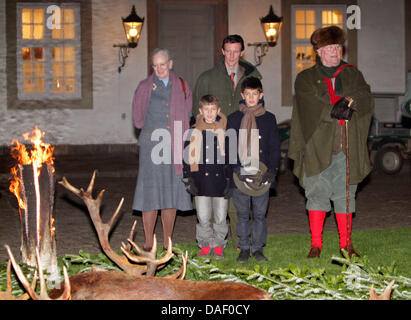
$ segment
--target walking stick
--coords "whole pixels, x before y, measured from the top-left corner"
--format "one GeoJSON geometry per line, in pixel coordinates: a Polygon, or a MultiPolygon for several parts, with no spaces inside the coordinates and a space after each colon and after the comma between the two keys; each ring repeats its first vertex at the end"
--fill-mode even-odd
{"type": "MultiPolygon", "coordinates": [[[[349,199],[350,201],[349,194],[349,177],[350,173],[349,166],[349,135],[348,124],[348,120],[345,120],[345,139],[346,159],[346,209],[347,229],[347,246],[348,248],[350,235],[349,230],[350,230],[349,225],[349,199]]],[[[347,106],[350,107],[353,101],[352,99],[347,106]]]]}

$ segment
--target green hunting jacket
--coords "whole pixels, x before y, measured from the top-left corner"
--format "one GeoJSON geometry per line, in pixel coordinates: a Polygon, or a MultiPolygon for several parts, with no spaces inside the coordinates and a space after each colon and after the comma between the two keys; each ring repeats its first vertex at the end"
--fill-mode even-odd
{"type": "Polygon", "coordinates": [[[239,78],[235,90],[233,89],[232,82],[228,74],[223,60],[213,68],[202,73],[197,80],[193,94],[193,114],[195,117],[198,113],[198,103],[202,96],[209,94],[216,96],[219,100],[221,104],[221,112],[227,116],[238,110],[239,101],[242,100],[241,93],[241,85],[245,78],[249,76],[253,76],[262,79],[260,72],[250,63],[240,58],[239,65],[239,78]]]}
{"type": "MultiPolygon", "coordinates": [[[[294,162],[293,173],[298,177],[300,185],[304,188],[303,181],[304,173],[308,177],[318,174],[330,165],[332,157],[334,138],[338,129],[337,120],[330,117],[331,105],[327,86],[322,73],[318,64],[299,73],[295,82],[295,89],[296,97],[292,114],[289,150],[288,155],[294,162]]],[[[358,184],[368,175],[371,169],[367,144],[367,139],[372,116],[374,111],[374,101],[370,91],[370,87],[365,81],[361,72],[356,67],[347,67],[340,73],[344,97],[351,96],[354,100],[352,107],[356,110],[349,122],[349,158],[350,184],[358,184]]]]}

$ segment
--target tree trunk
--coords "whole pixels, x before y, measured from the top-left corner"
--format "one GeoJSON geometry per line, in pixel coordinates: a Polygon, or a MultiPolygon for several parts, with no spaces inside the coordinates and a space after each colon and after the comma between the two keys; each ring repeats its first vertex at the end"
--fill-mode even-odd
{"type": "Polygon", "coordinates": [[[52,213],[53,213],[55,184],[54,176],[52,166],[48,164],[43,164],[38,177],[35,173],[37,170],[34,165],[18,165],[19,171],[19,177],[22,184],[21,189],[21,196],[25,204],[25,209],[21,209],[21,224],[22,238],[21,247],[22,261],[31,266],[37,266],[36,261],[36,247],[38,248],[40,260],[43,270],[47,270],[46,278],[50,281],[54,281],[58,279],[58,273],[56,247],[52,213]]]}

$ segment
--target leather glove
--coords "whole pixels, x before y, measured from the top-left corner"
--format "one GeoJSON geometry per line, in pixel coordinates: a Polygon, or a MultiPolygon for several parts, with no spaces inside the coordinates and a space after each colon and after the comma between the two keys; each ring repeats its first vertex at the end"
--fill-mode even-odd
{"type": "Polygon", "coordinates": [[[353,108],[349,107],[348,106],[350,102],[349,100],[344,97],[343,97],[334,104],[331,110],[330,116],[333,118],[340,120],[351,120],[352,115],[355,110],[353,108]]]}
{"type": "Polygon", "coordinates": [[[182,181],[184,184],[186,188],[187,192],[194,196],[198,195],[198,190],[196,186],[195,187],[194,179],[191,177],[187,177],[189,178],[183,178],[182,181]]]}
{"type": "Polygon", "coordinates": [[[224,191],[223,190],[224,195],[224,199],[228,199],[232,197],[233,189],[232,187],[231,189],[231,186],[230,179],[226,178],[226,185],[224,191]]]}
{"type": "Polygon", "coordinates": [[[268,170],[268,171],[265,172],[262,178],[262,184],[271,183],[273,183],[275,181],[275,177],[276,177],[274,173],[268,170]]]}
{"type": "Polygon", "coordinates": [[[224,199],[230,199],[232,197],[234,189],[228,189],[228,192],[224,195],[224,199]]]}

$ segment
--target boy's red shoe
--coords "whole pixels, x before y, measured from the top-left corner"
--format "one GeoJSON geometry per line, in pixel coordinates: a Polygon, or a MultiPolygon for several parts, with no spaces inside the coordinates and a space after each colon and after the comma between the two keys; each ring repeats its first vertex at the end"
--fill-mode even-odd
{"type": "Polygon", "coordinates": [[[202,247],[200,251],[198,252],[198,256],[201,257],[206,257],[210,255],[211,248],[209,247],[202,247]]]}
{"type": "Polygon", "coordinates": [[[215,247],[213,248],[214,252],[214,258],[220,259],[224,258],[224,254],[223,253],[224,247],[215,247]]]}

